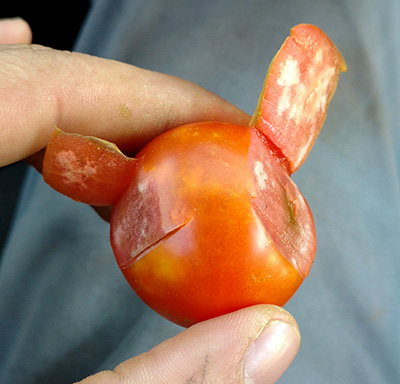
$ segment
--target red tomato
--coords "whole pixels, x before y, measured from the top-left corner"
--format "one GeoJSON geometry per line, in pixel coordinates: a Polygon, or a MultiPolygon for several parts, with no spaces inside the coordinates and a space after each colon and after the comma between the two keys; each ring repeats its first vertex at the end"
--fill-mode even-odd
{"type": "Polygon", "coordinates": [[[315,254],[316,242],[313,220],[307,204],[286,171],[275,159],[255,129],[220,123],[209,122],[189,125],[174,129],[156,138],[139,153],[140,169],[128,189],[114,207],[111,222],[111,242],[118,263],[128,282],[141,298],[158,313],[176,323],[185,326],[251,305],[262,303],[284,305],[297,289],[308,272],[315,254]]]}

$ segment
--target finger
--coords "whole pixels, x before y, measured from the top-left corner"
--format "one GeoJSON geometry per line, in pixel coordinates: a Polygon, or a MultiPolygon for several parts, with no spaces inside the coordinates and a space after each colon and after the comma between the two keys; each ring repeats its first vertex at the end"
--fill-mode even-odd
{"type": "Polygon", "coordinates": [[[46,145],[50,134],[55,126],[65,131],[97,136],[116,143],[122,150],[135,152],[150,140],[171,127],[195,121],[210,120],[222,120],[243,125],[248,123],[249,116],[214,94],[192,83],[175,77],[146,70],[122,63],[77,53],[63,52],[39,46],[8,46],[0,46],[0,113],[2,117],[0,129],[0,166],[22,159],[37,152],[46,145]]]}
{"type": "Polygon", "coordinates": [[[163,383],[239,383],[264,384],[275,383],[290,364],[297,353],[300,343],[300,336],[296,322],[287,312],[279,307],[262,305],[249,308],[195,325],[177,336],[161,344],[147,353],[131,359],[119,365],[112,371],[101,372],[82,381],[81,384],[90,384],[163,383]]]}
{"type": "Polygon", "coordinates": [[[30,28],[27,22],[20,18],[13,18],[9,19],[0,19],[0,44],[30,44],[32,40],[32,33],[30,28]]]}

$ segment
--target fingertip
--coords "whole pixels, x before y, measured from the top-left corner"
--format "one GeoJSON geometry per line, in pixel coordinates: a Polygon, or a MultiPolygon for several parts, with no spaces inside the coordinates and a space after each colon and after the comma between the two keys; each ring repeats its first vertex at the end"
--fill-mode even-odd
{"type": "Polygon", "coordinates": [[[298,325],[293,316],[283,308],[273,305],[255,305],[193,326],[185,332],[192,334],[194,340],[191,345],[197,348],[202,345],[205,352],[211,345],[214,353],[207,354],[214,363],[216,367],[210,366],[210,378],[223,377],[226,382],[239,377],[246,384],[271,384],[276,382],[283,374],[291,364],[299,351],[301,342],[301,337],[298,325]],[[230,373],[237,372],[242,372],[230,376],[230,373]]]}
{"type": "Polygon", "coordinates": [[[22,18],[16,17],[17,18],[0,19],[0,44],[30,44],[32,41],[32,32],[30,27],[28,23],[22,18]]]}
{"type": "Polygon", "coordinates": [[[244,360],[244,369],[245,383],[254,384],[262,383],[267,384],[275,383],[292,363],[300,348],[300,333],[296,323],[279,320],[270,320],[255,341],[251,344],[246,353],[244,360]]]}

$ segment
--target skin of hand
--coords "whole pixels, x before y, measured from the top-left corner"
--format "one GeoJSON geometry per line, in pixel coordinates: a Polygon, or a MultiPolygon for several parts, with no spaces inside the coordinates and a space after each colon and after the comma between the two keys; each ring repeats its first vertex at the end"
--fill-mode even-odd
{"type": "MultiPolygon", "coordinates": [[[[171,76],[149,71],[118,62],[76,53],[56,51],[46,47],[30,45],[32,35],[28,24],[20,19],[0,20],[0,55],[0,113],[2,117],[0,131],[0,167],[27,158],[40,169],[40,155],[55,125],[66,131],[97,136],[115,142],[124,151],[134,153],[153,138],[169,128],[191,122],[206,120],[219,120],[245,125],[249,122],[249,116],[216,95],[190,82],[171,76]]],[[[268,305],[260,305],[248,308],[195,325],[147,352],[124,362],[111,371],[100,372],[83,380],[80,384],[175,383],[275,383],[296,356],[300,345],[300,335],[297,324],[291,315],[281,308],[268,305]]]]}
{"type": "Polygon", "coordinates": [[[264,384],[275,383],[290,364],[297,353],[299,347],[300,337],[297,326],[293,318],[285,310],[273,306],[261,305],[248,308],[194,325],[176,336],[162,343],[148,352],[123,362],[112,371],[103,371],[80,382],[80,384],[118,384],[139,383],[143,384],[166,383],[185,383],[222,384],[231,383],[264,384]]]}
{"type": "Polygon", "coordinates": [[[20,18],[13,18],[11,19],[4,19],[0,20],[0,44],[27,44],[31,43],[32,37],[32,33],[30,28],[27,22],[20,18]]]}

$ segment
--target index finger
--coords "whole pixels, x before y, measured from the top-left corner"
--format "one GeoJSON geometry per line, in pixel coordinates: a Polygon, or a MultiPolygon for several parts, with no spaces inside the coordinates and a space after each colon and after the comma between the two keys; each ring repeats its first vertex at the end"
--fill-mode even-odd
{"type": "Polygon", "coordinates": [[[9,45],[0,47],[0,113],[2,117],[0,131],[0,167],[28,157],[45,147],[53,128],[57,126],[64,131],[96,136],[114,142],[124,151],[136,152],[154,137],[175,126],[197,121],[210,120],[225,121],[243,125],[248,124],[249,116],[223,99],[199,86],[184,80],[168,75],[150,71],[119,62],[82,54],[55,50],[40,46],[9,45]]]}

